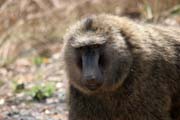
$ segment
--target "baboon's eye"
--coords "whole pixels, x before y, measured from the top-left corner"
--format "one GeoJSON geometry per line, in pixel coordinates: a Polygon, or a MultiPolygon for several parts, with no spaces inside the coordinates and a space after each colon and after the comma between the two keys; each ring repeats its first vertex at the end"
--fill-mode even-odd
{"type": "Polygon", "coordinates": [[[81,69],[82,69],[82,58],[80,57],[78,57],[77,62],[78,67],[81,69]]]}
{"type": "Polygon", "coordinates": [[[78,69],[82,69],[82,59],[81,54],[76,54],[76,60],[77,66],[80,68],[78,69]]]}
{"type": "Polygon", "coordinates": [[[99,64],[101,68],[104,68],[105,66],[105,61],[106,63],[105,58],[105,57],[102,53],[99,58],[99,64]]]}
{"type": "Polygon", "coordinates": [[[82,56],[83,48],[81,46],[80,48],[76,48],[75,50],[76,60],[77,65],[81,70],[82,68],[82,56]]]}

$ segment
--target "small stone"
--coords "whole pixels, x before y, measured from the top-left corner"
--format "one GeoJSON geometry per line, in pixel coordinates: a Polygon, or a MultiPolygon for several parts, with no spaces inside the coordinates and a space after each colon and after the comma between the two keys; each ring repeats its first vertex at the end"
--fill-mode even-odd
{"type": "Polygon", "coordinates": [[[62,82],[58,82],[56,85],[56,88],[62,88],[64,86],[62,82]]]}
{"type": "Polygon", "coordinates": [[[45,114],[50,114],[50,111],[46,109],[45,112],[45,114]]]}
{"type": "Polygon", "coordinates": [[[6,102],[5,101],[4,99],[0,99],[0,105],[2,105],[6,102]]]}

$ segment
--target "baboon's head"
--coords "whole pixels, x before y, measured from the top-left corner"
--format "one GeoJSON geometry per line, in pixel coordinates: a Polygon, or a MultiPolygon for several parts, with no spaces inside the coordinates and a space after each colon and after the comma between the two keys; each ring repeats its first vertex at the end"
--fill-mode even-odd
{"type": "Polygon", "coordinates": [[[114,27],[106,20],[101,19],[95,16],[88,18],[84,19],[73,26],[70,29],[66,35],[65,38],[64,55],[67,74],[70,80],[70,84],[77,88],[83,92],[90,93],[94,93],[102,91],[111,91],[116,89],[120,87],[127,76],[129,72],[132,61],[132,57],[125,40],[121,34],[119,30],[114,27]]]}

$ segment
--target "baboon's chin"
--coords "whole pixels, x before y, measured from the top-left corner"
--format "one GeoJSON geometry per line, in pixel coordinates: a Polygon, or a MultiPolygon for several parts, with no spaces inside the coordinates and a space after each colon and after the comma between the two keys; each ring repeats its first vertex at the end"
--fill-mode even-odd
{"type": "Polygon", "coordinates": [[[95,91],[99,89],[101,87],[97,85],[87,85],[85,86],[88,90],[93,91],[95,91]]]}

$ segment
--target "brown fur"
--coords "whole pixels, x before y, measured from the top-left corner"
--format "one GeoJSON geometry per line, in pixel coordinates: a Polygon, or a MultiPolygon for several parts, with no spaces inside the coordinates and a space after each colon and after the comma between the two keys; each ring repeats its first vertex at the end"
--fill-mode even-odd
{"type": "Polygon", "coordinates": [[[69,98],[70,102],[69,105],[70,109],[69,114],[69,120],[180,120],[180,28],[169,27],[165,27],[154,25],[136,23],[126,18],[108,15],[100,15],[96,16],[92,16],[79,22],[70,28],[65,37],[64,53],[67,75],[69,78],[69,85],[70,94],[69,98]],[[120,61],[120,64],[110,66],[106,72],[107,83],[102,88],[95,92],[88,91],[79,81],[81,78],[81,73],[76,64],[76,56],[74,53],[74,49],[78,47],[94,44],[102,44],[106,42],[104,50],[109,61],[115,61],[116,57],[120,57],[125,61],[120,61]],[[113,67],[117,66],[119,65],[121,75],[112,73],[116,72],[113,67]],[[111,80],[117,77],[120,78],[115,81],[111,80]]]}

